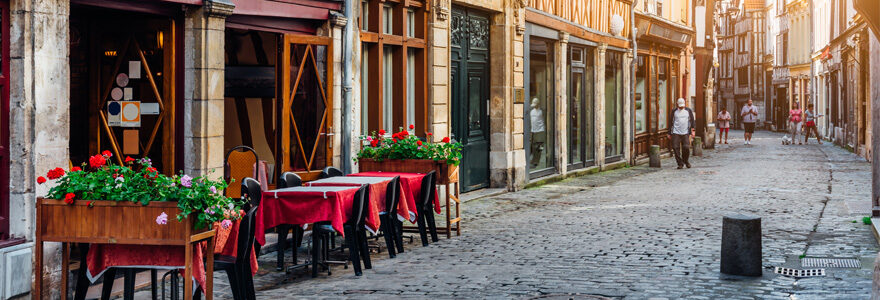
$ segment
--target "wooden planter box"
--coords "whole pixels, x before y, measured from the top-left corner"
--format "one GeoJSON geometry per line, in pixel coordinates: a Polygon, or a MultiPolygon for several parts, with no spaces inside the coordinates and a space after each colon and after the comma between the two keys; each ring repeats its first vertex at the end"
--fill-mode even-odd
{"type": "MultiPolygon", "coordinates": [[[[176,202],[151,202],[147,205],[125,201],[120,202],[114,201],[92,200],[92,207],[87,206],[88,200],[78,200],[70,206],[61,200],[38,198],[37,203],[35,242],[35,270],[42,270],[43,242],[62,242],[62,286],[67,286],[69,243],[153,245],[170,245],[185,246],[187,253],[186,258],[191,256],[193,244],[208,239],[209,249],[213,249],[213,241],[214,231],[208,229],[194,230],[194,220],[189,218],[183,221],[177,221],[178,208],[176,202]],[[163,212],[168,215],[168,222],[164,225],[156,224],[156,217],[163,212]]],[[[211,290],[212,283],[213,255],[205,255],[209,262],[206,265],[206,289],[211,290]]],[[[36,272],[33,295],[41,295],[42,281],[42,272],[36,272]]],[[[184,280],[187,299],[192,297],[192,280],[184,280]]],[[[186,278],[190,278],[192,273],[191,259],[186,259],[186,278]]],[[[67,291],[62,292],[62,299],[66,299],[67,291]]],[[[207,292],[206,299],[212,298],[212,294],[207,292]]]]}
{"type": "Polygon", "coordinates": [[[450,183],[458,182],[459,177],[458,172],[458,166],[446,164],[446,161],[437,161],[425,159],[408,159],[404,160],[392,159],[379,161],[372,159],[358,159],[359,171],[363,172],[372,171],[398,172],[411,173],[427,173],[433,170],[437,174],[436,178],[437,184],[444,185],[450,183]]]}

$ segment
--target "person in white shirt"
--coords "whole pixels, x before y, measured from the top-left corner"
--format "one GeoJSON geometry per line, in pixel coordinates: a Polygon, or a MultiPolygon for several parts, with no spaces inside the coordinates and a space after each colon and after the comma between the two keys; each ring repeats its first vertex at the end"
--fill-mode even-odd
{"type": "Polygon", "coordinates": [[[677,100],[678,108],[672,111],[670,115],[668,124],[672,124],[669,134],[670,141],[674,156],[678,165],[678,169],[681,169],[685,166],[691,168],[689,161],[690,151],[690,140],[695,136],[694,121],[695,119],[693,111],[689,108],[685,107],[685,101],[682,97],[677,100]]]}
{"type": "Polygon", "coordinates": [[[728,140],[729,131],[731,116],[727,110],[724,106],[717,116],[718,121],[719,133],[719,139],[718,143],[721,144],[722,142],[722,136],[723,138],[723,144],[728,144],[727,140],[728,140]]]}
{"type": "Polygon", "coordinates": [[[540,100],[537,98],[533,98],[531,102],[530,117],[530,131],[531,157],[530,164],[532,168],[537,167],[542,157],[545,141],[546,143],[546,133],[544,115],[542,108],[540,106],[540,100]]]}
{"type": "Polygon", "coordinates": [[[758,113],[757,112],[757,107],[753,105],[752,99],[748,99],[747,105],[743,106],[741,113],[742,120],[744,127],[745,131],[744,136],[746,146],[747,145],[751,144],[751,139],[755,129],[755,124],[757,120],[758,113]]]}

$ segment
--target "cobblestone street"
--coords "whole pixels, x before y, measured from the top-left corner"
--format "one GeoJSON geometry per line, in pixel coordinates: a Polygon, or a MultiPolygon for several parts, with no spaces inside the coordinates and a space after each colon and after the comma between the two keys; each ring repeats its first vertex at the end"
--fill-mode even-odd
{"type": "MultiPolygon", "coordinates": [[[[867,299],[870,294],[872,263],[879,249],[869,227],[860,220],[870,214],[870,164],[845,150],[829,145],[781,146],[779,134],[758,131],[752,145],[743,145],[740,132],[730,133],[737,138],[692,160],[693,169],[676,170],[674,160],[665,159],[661,170],[640,166],[580,177],[535,188],[467,202],[462,208],[465,218],[463,235],[422,248],[419,243],[407,244],[406,252],[390,260],[385,252],[373,255],[373,269],[356,278],[352,270],[334,266],[332,277],[324,273],[314,280],[301,271],[290,275],[274,271],[274,252],[260,256],[261,271],[256,280],[258,299],[321,298],[384,298],[390,296],[409,298],[526,298],[545,295],[577,293],[627,299],[663,298],[716,299],[867,299]],[[719,273],[722,216],[731,213],[744,213],[762,216],[764,276],[759,278],[732,278],[719,273]],[[816,257],[860,258],[862,269],[828,269],[828,276],[798,280],[773,274],[772,266],[800,267],[799,256],[816,257]]],[[[225,274],[217,274],[217,295],[228,297],[225,274]]]]}

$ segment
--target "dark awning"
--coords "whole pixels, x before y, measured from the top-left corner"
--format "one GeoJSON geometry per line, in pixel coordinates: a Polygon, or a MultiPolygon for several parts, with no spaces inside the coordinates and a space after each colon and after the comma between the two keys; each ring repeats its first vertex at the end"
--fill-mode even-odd
{"type": "Polygon", "coordinates": [[[331,11],[337,11],[341,9],[341,2],[336,0],[231,0],[235,5],[232,16],[228,17],[226,21],[227,27],[242,29],[280,32],[315,34],[316,30],[329,18],[331,11]]]}

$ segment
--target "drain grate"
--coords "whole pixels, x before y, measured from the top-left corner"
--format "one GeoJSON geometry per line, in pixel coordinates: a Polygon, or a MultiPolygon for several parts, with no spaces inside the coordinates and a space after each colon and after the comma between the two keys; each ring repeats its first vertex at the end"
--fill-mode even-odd
{"type": "Polygon", "coordinates": [[[796,269],[780,267],[775,267],[775,273],[785,276],[793,277],[797,278],[810,277],[820,277],[826,275],[824,269],[796,269]]]}
{"type": "Polygon", "coordinates": [[[819,267],[824,268],[861,268],[861,264],[858,259],[850,258],[804,258],[800,261],[802,262],[802,267],[809,268],[815,268],[819,267]]]}

